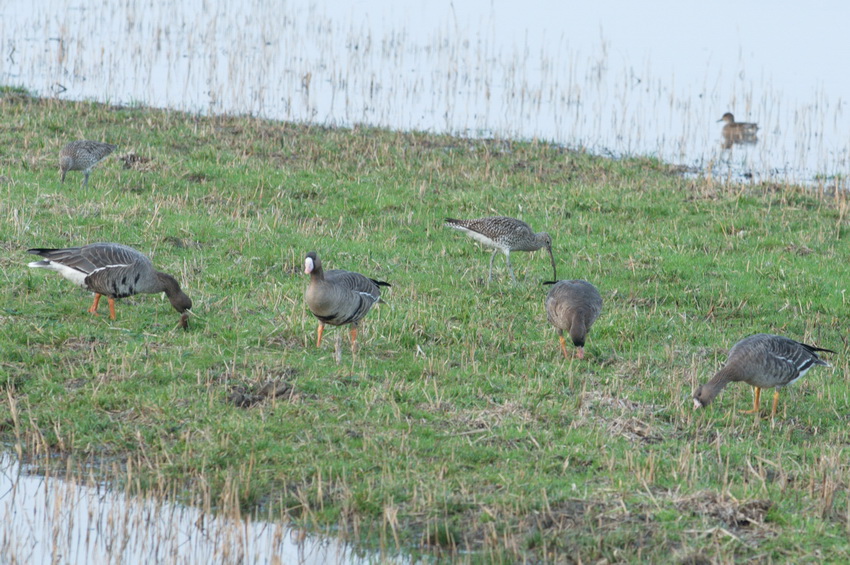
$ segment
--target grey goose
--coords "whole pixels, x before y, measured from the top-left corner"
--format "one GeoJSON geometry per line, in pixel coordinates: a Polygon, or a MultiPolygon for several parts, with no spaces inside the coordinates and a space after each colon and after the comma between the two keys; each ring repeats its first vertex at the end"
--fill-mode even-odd
{"type": "Polygon", "coordinates": [[[775,388],[771,414],[771,418],[775,417],[779,396],[779,389],[794,382],[806,374],[809,369],[817,365],[829,366],[827,362],[819,358],[818,352],[836,353],[834,351],[805,344],[782,336],[762,333],[750,336],[739,341],[730,350],[726,364],[706,384],[699,387],[694,393],[693,397],[695,410],[707,406],[729,382],[745,382],[754,388],[754,407],[744,413],[758,413],[761,389],[766,388],[775,388]]]}
{"type": "Polygon", "coordinates": [[[338,326],[347,324],[351,326],[351,348],[355,351],[358,324],[376,302],[380,301],[381,292],[380,286],[391,287],[389,283],[369,278],[359,273],[336,269],[327,271],[323,270],[321,261],[315,251],[310,251],[305,258],[305,273],[310,274],[310,281],[305,292],[305,299],[309,309],[319,322],[316,346],[320,348],[325,324],[338,326]]]}
{"type": "Polygon", "coordinates": [[[29,263],[29,267],[50,269],[58,272],[65,278],[73,282],[82,288],[95,293],[94,301],[88,312],[96,315],[101,295],[108,297],[110,319],[115,319],[115,300],[140,293],[165,293],[174,309],[181,314],[180,324],[184,329],[188,327],[188,318],[192,303],[191,299],[182,291],[178,282],[173,276],[157,271],[148,257],[131,247],[115,243],[105,243],[101,242],[78,247],[57,249],[45,248],[28,249],[28,253],[41,256],[43,260],[29,263]]]}
{"type": "Polygon", "coordinates": [[[547,282],[543,284],[553,284],[545,300],[545,307],[548,321],[557,329],[562,352],[565,358],[569,358],[565,342],[564,331],[568,333],[577,350],[576,356],[580,359],[584,359],[584,346],[590,329],[602,311],[603,302],[600,293],[594,285],[584,280],[563,280],[554,282],[547,282]]]}

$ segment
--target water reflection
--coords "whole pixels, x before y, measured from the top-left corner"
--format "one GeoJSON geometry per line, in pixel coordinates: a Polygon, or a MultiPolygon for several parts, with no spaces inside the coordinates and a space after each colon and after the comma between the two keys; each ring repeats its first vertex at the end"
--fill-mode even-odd
{"type": "Polygon", "coordinates": [[[64,480],[29,474],[10,456],[0,453],[0,555],[4,563],[170,563],[174,564],[219,563],[317,564],[322,563],[366,563],[370,561],[355,557],[350,548],[336,542],[302,536],[280,524],[247,520],[231,520],[206,514],[199,510],[150,498],[132,498],[113,493],[96,485],[79,485],[75,479],[64,480]]]}
{"type": "Polygon", "coordinates": [[[759,143],[744,154],[748,168],[761,177],[795,180],[850,176],[850,112],[846,112],[847,74],[834,71],[844,67],[844,22],[850,20],[850,3],[833,3],[829,15],[764,0],[746,3],[723,0],[699,4],[660,0],[649,8],[641,3],[606,0],[570,3],[555,0],[527,3],[492,0],[398,2],[394,0],[317,1],[312,0],[220,2],[205,0],[142,0],[135,2],[5,0],[0,6],[0,81],[67,98],[143,104],[214,113],[245,113],[271,118],[339,125],[356,123],[473,135],[546,139],[599,153],[653,155],[675,163],[704,169],[717,160],[721,140],[714,122],[721,111],[759,117],[759,143]]]}

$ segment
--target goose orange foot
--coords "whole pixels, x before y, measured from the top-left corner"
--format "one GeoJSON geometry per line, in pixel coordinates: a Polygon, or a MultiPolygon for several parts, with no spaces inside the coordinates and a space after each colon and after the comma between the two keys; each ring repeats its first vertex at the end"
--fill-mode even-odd
{"type": "Polygon", "coordinates": [[[92,306],[88,309],[88,312],[96,316],[98,316],[97,310],[101,296],[100,294],[96,293],[94,299],[92,306]]]}
{"type": "Polygon", "coordinates": [[[760,396],[761,389],[758,387],[754,387],[754,405],[753,409],[749,410],[744,410],[740,413],[747,414],[756,414],[759,412],[760,396]]]}

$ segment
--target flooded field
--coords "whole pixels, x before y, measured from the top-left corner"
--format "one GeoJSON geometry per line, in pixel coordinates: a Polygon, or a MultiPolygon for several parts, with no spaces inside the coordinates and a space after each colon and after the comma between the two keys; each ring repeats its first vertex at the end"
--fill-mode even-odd
{"type": "Polygon", "coordinates": [[[0,454],[0,552],[3,563],[157,563],[161,564],[230,563],[284,564],[365,563],[373,562],[356,557],[349,548],[339,543],[308,536],[277,523],[254,521],[240,517],[226,517],[164,501],[155,497],[135,497],[112,492],[89,478],[60,478],[31,473],[10,456],[0,454]]]}
{"type": "MultiPolygon", "coordinates": [[[[762,2],[744,5],[727,1],[701,6],[657,2],[652,10],[627,2],[521,4],[497,1],[396,3],[385,0],[330,2],[248,0],[242,3],[141,1],[109,3],[81,0],[72,3],[11,0],[0,6],[0,84],[26,87],[43,96],[149,105],[209,113],[250,114],[269,118],[345,126],[357,123],[486,137],[541,138],[600,153],[653,155],[699,172],[757,180],[799,181],[844,188],[850,165],[850,117],[843,97],[847,80],[842,72],[843,34],[839,27],[850,17],[850,6],[832,5],[828,19],[788,6],[762,2]],[[719,118],[730,111],[739,122],[758,122],[758,135],[748,143],[724,144],[719,118]]],[[[68,132],[68,136],[99,137],[96,131],[68,132]]]]}

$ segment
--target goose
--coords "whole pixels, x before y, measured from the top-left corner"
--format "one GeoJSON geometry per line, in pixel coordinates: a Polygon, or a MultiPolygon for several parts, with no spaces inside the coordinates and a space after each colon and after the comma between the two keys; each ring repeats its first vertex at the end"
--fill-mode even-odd
{"type": "Polygon", "coordinates": [[[64,183],[66,174],[69,170],[83,171],[84,175],[83,187],[86,188],[92,168],[114,151],[118,147],[115,145],[96,141],[86,140],[79,140],[68,143],[60,152],[59,156],[60,164],[61,182],[64,183]]]}
{"type": "Polygon", "coordinates": [[[111,320],[115,319],[115,300],[136,294],[165,292],[175,310],[181,314],[180,325],[185,330],[188,326],[188,317],[193,301],[182,291],[176,279],[170,275],[157,271],[148,257],[131,247],[115,243],[100,242],[78,247],[60,249],[42,248],[29,249],[28,253],[41,256],[43,260],[29,263],[29,267],[50,269],[58,272],[64,277],[84,289],[95,293],[94,302],[88,311],[96,315],[101,296],[107,296],[111,320]]]}
{"type": "Polygon", "coordinates": [[[310,251],[305,258],[305,273],[310,274],[310,281],[305,292],[305,299],[311,312],[319,321],[316,346],[320,348],[325,324],[337,326],[350,324],[350,331],[352,352],[355,352],[358,323],[367,314],[374,304],[380,301],[380,286],[391,287],[389,283],[369,278],[359,273],[343,270],[323,270],[321,261],[315,251],[310,251]]]}
{"type": "Polygon", "coordinates": [[[510,258],[511,251],[535,251],[543,247],[548,251],[553,269],[553,280],[557,280],[556,269],[552,248],[552,240],[549,234],[545,232],[535,233],[527,223],[514,218],[501,216],[465,220],[449,218],[445,218],[445,226],[460,230],[480,243],[493,249],[489,265],[488,284],[492,281],[493,263],[497,252],[501,251],[505,256],[508,269],[513,282],[516,283],[516,278],[512,269],[510,258]]]}
{"type": "Polygon", "coordinates": [[[557,329],[562,352],[565,358],[569,358],[564,337],[564,331],[568,332],[573,343],[576,347],[578,359],[584,359],[584,345],[590,329],[602,311],[603,301],[598,289],[592,284],[583,280],[563,280],[543,283],[552,285],[545,300],[545,307],[548,321],[557,329]]]}
{"type": "Polygon", "coordinates": [[[775,388],[771,414],[771,419],[776,415],[780,389],[798,380],[812,367],[818,365],[830,366],[827,362],[819,358],[818,352],[836,353],[834,351],[805,344],[783,336],[762,333],[750,336],[739,341],[730,350],[726,364],[706,384],[701,386],[693,393],[694,409],[707,406],[728,383],[742,381],[754,387],[754,407],[744,413],[758,413],[761,389],[766,388],[775,388]]]}

